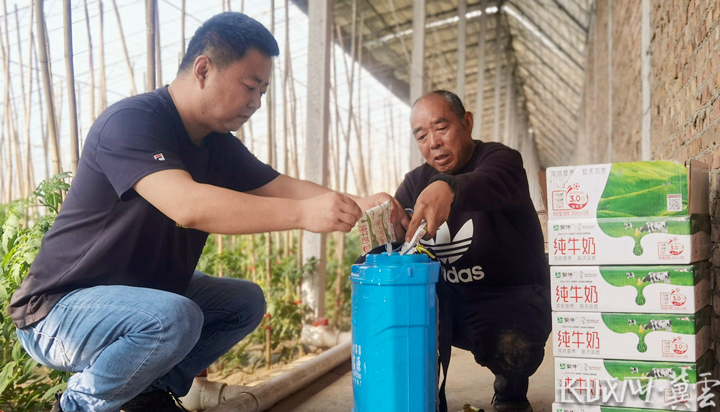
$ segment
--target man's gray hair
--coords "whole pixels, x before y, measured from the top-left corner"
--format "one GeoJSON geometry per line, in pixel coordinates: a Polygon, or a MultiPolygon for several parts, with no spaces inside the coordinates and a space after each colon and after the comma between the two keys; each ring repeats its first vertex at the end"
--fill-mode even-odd
{"type": "Polygon", "coordinates": [[[452,110],[456,115],[461,122],[465,122],[464,118],[466,111],[462,102],[458,96],[454,93],[450,91],[440,89],[428,93],[420,98],[416,100],[412,107],[414,107],[417,102],[423,98],[430,95],[438,95],[443,97],[449,104],[452,110]]]}

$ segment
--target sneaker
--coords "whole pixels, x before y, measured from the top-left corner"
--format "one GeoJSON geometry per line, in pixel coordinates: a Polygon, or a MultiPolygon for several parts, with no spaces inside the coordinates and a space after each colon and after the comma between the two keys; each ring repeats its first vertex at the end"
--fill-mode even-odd
{"type": "Polygon", "coordinates": [[[186,412],[188,411],[179,405],[180,401],[175,396],[169,392],[161,390],[154,391],[141,394],[124,404],[120,409],[124,412],[186,412]]]}
{"type": "Polygon", "coordinates": [[[56,401],[51,410],[51,412],[63,412],[62,407],[61,409],[60,401],[62,394],[62,392],[57,392],[55,395],[55,397],[56,401]]]}
{"type": "Polygon", "coordinates": [[[492,412],[534,412],[529,402],[507,402],[495,400],[493,407],[492,412]]]}

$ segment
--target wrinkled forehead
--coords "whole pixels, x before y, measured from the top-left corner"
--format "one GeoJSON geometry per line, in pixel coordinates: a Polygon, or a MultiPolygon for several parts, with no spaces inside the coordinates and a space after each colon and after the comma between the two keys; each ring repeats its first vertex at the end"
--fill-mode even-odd
{"type": "Polygon", "coordinates": [[[410,122],[413,129],[423,123],[431,123],[435,122],[439,119],[445,119],[450,120],[456,117],[449,104],[445,98],[439,95],[432,94],[423,97],[416,102],[411,111],[410,122]]]}

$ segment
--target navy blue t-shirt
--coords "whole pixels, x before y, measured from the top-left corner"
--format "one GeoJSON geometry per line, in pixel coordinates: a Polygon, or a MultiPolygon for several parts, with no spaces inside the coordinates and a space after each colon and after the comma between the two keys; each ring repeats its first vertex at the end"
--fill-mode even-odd
{"type": "Polygon", "coordinates": [[[45,236],[28,275],[12,297],[9,313],[17,327],[21,328],[41,320],[63,296],[74,290],[99,285],[124,285],[159,289],[181,294],[186,290],[203,249],[208,233],[180,226],[138,195],[133,188],[135,182],[152,173],[169,169],[185,169],[195,181],[243,192],[261,187],[277,177],[279,173],[253,156],[238,139],[230,134],[212,133],[204,138],[202,148],[192,143],[166,87],[151,92],[125,99],[113,105],[100,115],[89,131],[74,180],[53,226],[45,236]]]}

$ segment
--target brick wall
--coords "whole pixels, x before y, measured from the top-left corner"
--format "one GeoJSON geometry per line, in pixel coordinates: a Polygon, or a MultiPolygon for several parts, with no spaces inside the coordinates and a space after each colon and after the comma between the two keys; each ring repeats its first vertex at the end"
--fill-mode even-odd
{"type": "Polygon", "coordinates": [[[641,75],[641,1],[634,1],[630,2],[614,0],[612,4],[612,77],[612,138],[612,161],[617,162],[638,160],[641,156],[640,141],[642,119],[641,106],[642,102],[641,75]],[[637,58],[627,58],[633,55],[637,58]]]}
{"type": "MultiPolygon", "coordinates": [[[[715,315],[713,321],[713,335],[716,358],[720,362],[720,136],[720,3],[716,0],[651,0],[651,127],[650,138],[651,158],[680,160],[695,159],[703,160],[711,166],[710,189],[710,203],[713,231],[713,304],[715,315]]],[[[614,0],[610,12],[609,4],[611,0],[596,0],[596,11],[588,39],[588,61],[579,139],[579,145],[587,145],[598,149],[576,152],[575,164],[606,162],[608,157],[605,150],[610,128],[612,131],[612,161],[641,160],[641,55],[640,44],[642,0],[628,1],[614,0]],[[608,20],[612,25],[612,127],[607,118],[607,79],[609,71],[607,64],[608,39],[607,32],[608,20]]],[[[720,367],[715,367],[714,379],[720,378],[720,367]]]]}

